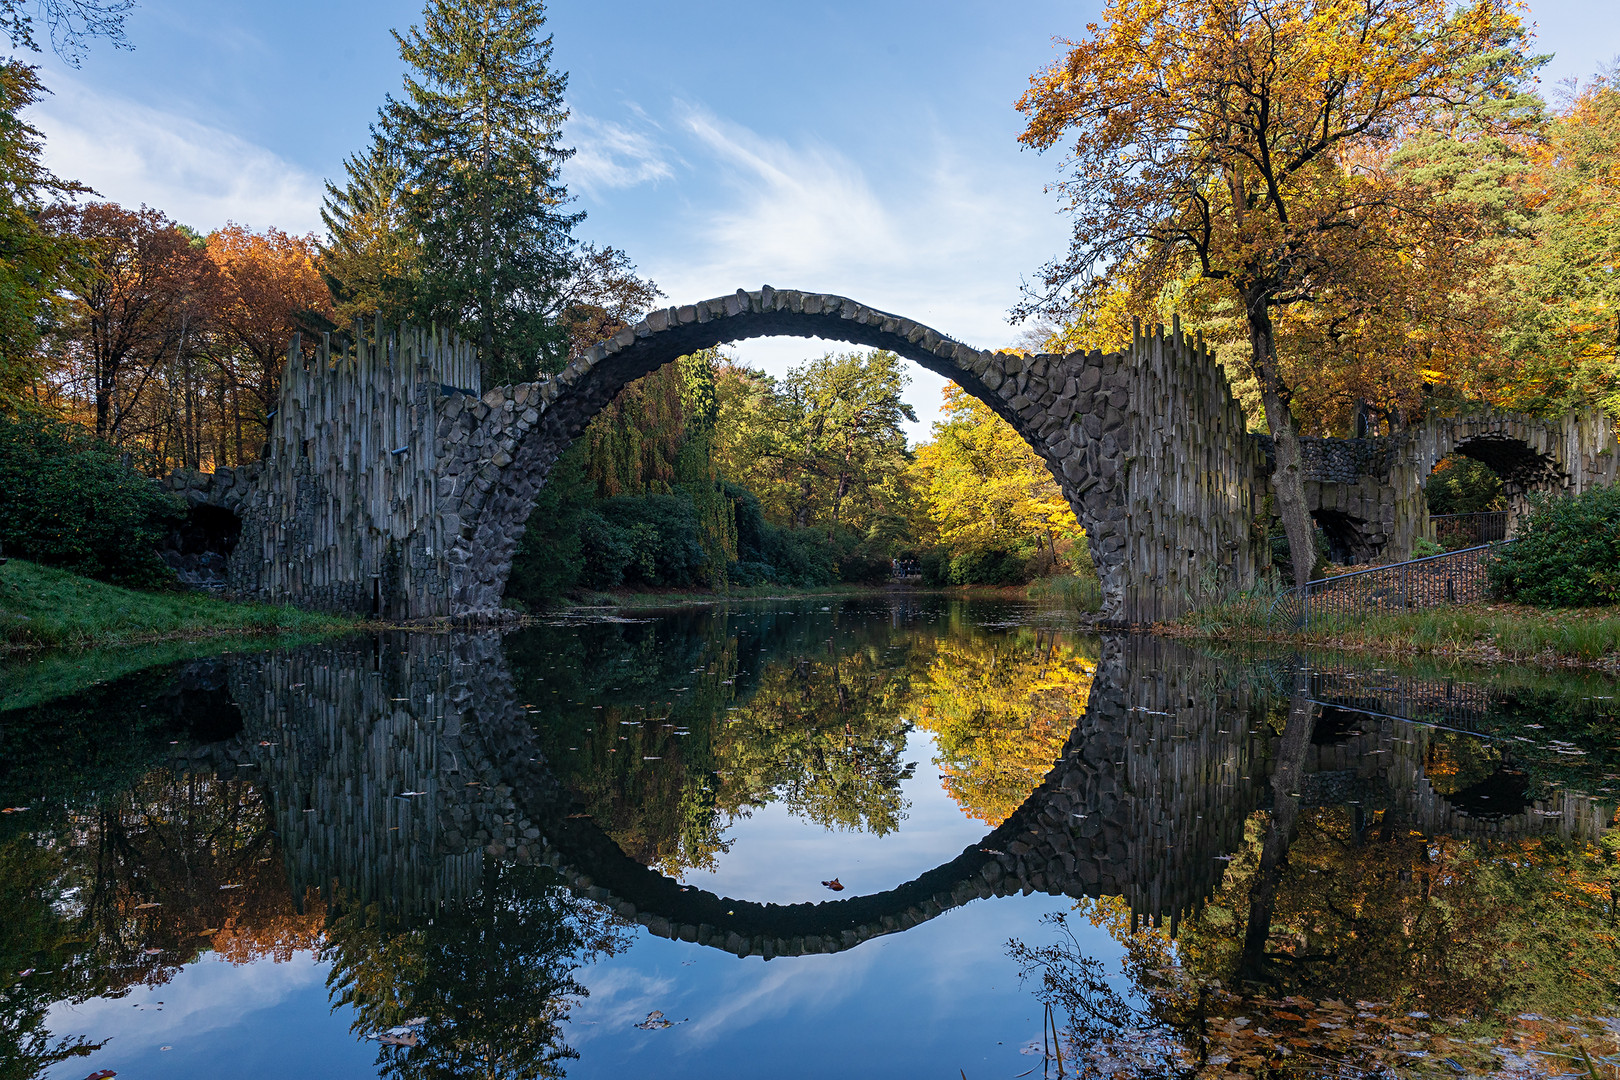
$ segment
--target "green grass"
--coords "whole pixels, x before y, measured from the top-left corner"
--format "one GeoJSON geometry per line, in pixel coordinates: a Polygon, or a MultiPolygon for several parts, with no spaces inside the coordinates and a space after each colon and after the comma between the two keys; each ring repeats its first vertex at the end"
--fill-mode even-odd
{"type": "Polygon", "coordinates": [[[240,637],[214,636],[198,640],[169,641],[99,648],[15,651],[0,661],[0,712],[31,707],[79,693],[91,687],[152,668],[244,650],[294,647],[320,640],[327,635],[293,634],[269,638],[255,637],[245,641],[240,637]]]}
{"type": "Polygon", "coordinates": [[[844,596],[864,594],[887,589],[888,585],[836,584],[828,586],[802,589],[779,585],[767,585],[747,588],[733,587],[724,592],[712,590],[623,591],[606,593],[589,593],[562,601],[554,608],[525,613],[537,616],[571,610],[609,607],[630,610],[651,610],[671,607],[766,599],[794,599],[827,596],[844,596]]]}
{"type": "Polygon", "coordinates": [[[1036,580],[1029,585],[1026,594],[1029,599],[1056,604],[1070,610],[1086,613],[1099,613],[1102,606],[1100,579],[1090,575],[1059,574],[1036,580]]]}
{"type": "Polygon", "coordinates": [[[356,629],[358,622],[341,617],[303,612],[292,608],[227,602],[192,593],[172,592],[150,593],[121,588],[13,558],[0,567],[0,654],[35,649],[92,647],[200,639],[233,635],[324,635],[356,629]]]}
{"type": "Polygon", "coordinates": [[[1277,620],[1270,620],[1271,598],[1257,596],[1234,600],[1197,611],[1159,629],[1173,635],[1232,641],[1243,640],[1284,642],[1301,646],[1385,652],[1389,654],[1446,657],[1490,663],[1508,661],[1531,663],[1620,667],[1620,606],[1562,609],[1495,603],[1463,605],[1404,612],[1366,612],[1353,615],[1316,615],[1302,629],[1292,629],[1279,609],[1277,620]]]}

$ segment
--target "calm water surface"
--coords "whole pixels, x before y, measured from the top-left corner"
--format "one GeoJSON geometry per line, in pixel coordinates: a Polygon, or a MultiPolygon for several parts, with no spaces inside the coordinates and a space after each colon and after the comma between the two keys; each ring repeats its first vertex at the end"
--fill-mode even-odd
{"type": "Polygon", "coordinates": [[[619,621],[572,619],[507,634],[389,635],[154,667],[60,697],[52,662],[0,671],[0,1077],[120,1077],[939,1076],[1620,1076],[1616,689],[1600,678],[1388,668],[1321,657],[1219,654],[1150,638],[1088,635],[1028,605],[897,594],[852,600],[769,602],[619,621]]]}

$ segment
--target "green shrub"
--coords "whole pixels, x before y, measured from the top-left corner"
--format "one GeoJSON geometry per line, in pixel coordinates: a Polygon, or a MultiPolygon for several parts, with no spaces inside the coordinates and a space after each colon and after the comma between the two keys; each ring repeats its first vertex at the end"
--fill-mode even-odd
{"type": "Polygon", "coordinates": [[[1411,555],[1413,559],[1418,559],[1440,555],[1445,553],[1446,549],[1436,542],[1425,537],[1419,537],[1414,540],[1411,555]]]}
{"type": "Polygon", "coordinates": [[[0,543],[7,554],[66,569],[88,577],[134,587],[156,587],[173,581],[173,574],[158,556],[157,547],[168,530],[184,518],[185,502],[124,464],[118,451],[76,425],[26,413],[15,417],[0,416],[0,543]]]}
{"type": "Polygon", "coordinates": [[[752,588],[776,583],[777,578],[776,571],[770,564],[758,561],[731,562],[727,570],[727,579],[729,584],[742,588],[752,588]]]}
{"type": "Polygon", "coordinates": [[[708,561],[697,513],[690,496],[683,492],[679,494],[654,494],[615,497],[601,501],[597,513],[614,535],[614,548],[609,561],[596,566],[587,551],[587,573],[655,586],[686,586],[703,584],[708,561]]]}
{"type": "Polygon", "coordinates": [[[838,578],[841,582],[860,584],[883,584],[893,577],[893,566],[891,560],[868,552],[857,550],[840,556],[837,563],[838,578]]]}
{"type": "Polygon", "coordinates": [[[1021,553],[998,547],[979,547],[957,553],[950,560],[948,577],[951,584],[1014,585],[1027,583],[1030,578],[1027,557],[1021,553]]]}
{"type": "Polygon", "coordinates": [[[825,532],[816,528],[786,529],[767,526],[763,539],[762,560],[775,568],[778,582],[795,587],[808,588],[827,586],[837,580],[836,567],[837,553],[827,541],[825,532]]]}
{"type": "Polygon", "coordinates": [[[572,449],[559,457],[535,500],[526,530],[516,550],[505,596],[529,609],[539,609],[579,586],[585,571],[584,538],[587,509],[594,493],[585,474],[583,453],[572,449]]]}
{"type": "Polygon", "coordinates": [[[1574,497],[1534,496],[1530,513],[1519,523],[1515,542],[1505,546],[1490,561],[1489,572],[1492,592],[1501,598],[1555,606],[1585,606],[1620,601],[1620,488],[1597,488],[1574,497]]]}

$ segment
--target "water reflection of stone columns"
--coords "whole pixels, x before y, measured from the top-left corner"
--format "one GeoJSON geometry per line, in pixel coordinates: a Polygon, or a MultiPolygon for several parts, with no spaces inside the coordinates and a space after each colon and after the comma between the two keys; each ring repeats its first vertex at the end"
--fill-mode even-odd
{"type": "Polygon", "coordinates": [[[483,856],[481,810],[500,796],[498,783],[483,792],[481,761],[463,745],[466,728],[488,696],[485,679],[499,687],[505,676],[498,635],[389,635],[352,642],[245,657],[232,664],[231,688],[245,719],[240,743],[248,759],[256,763],[269,791],[295,896],[313,886],[411,911],[476,891],[483,856]]]}
{"type": "Polygon", "coordinates": [[[1041,891],[1062,891],[1074,896],[1124,896],[1137,916],[1178,918],[1214,890],[1222,868],[1216,857],[1236,847],[1266,768],[1265,735],[1252,733],[1253,695],[1222,680],[1218,666],[1162,639],[1135,635],[1107,637],[1085,714],[1050,775],[1015,816],[1022,827],[998,861],[1009,878],[1041,891]]]}

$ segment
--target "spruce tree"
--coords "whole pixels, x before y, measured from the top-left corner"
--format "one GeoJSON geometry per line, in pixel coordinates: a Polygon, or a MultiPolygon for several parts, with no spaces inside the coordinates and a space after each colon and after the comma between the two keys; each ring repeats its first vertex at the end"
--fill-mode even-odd
{"type": "Polygon", "coordinates": [[[481,346],[487,384],[532,379],[538,372],[559,370],[567,358],[567,336],[554,317],[558,296],[572,269],[572,228],[584,215],[563,210],[569,200],[558,171],[572,151],[560,145],[566,74],[551,69],[552,37],[541,37],[545,10],[541,0],[429,0],[421,26],[395,36],[409,68],[402,99],[389,98],[381,113],[381,136],[398,155],[405,176],[403,205],[421,245],[414,304],[417,316],[456,326],[481,346]]]}
{"type": "Polygon", "coordinates": [[[355,318],[380,314],[387,323],[415,316],[415,280],[418,270],[418,241],[404,208],[405,176],[400,154],[380,138],[374,138],[373,146],[365,153],[352,155],[343,162],[347,179],[342,186],[328,180],[321,214],[329,240],[321,246],[321,272],[336,301],[336,320],[339,326],[349,326],[355,318]]]}

